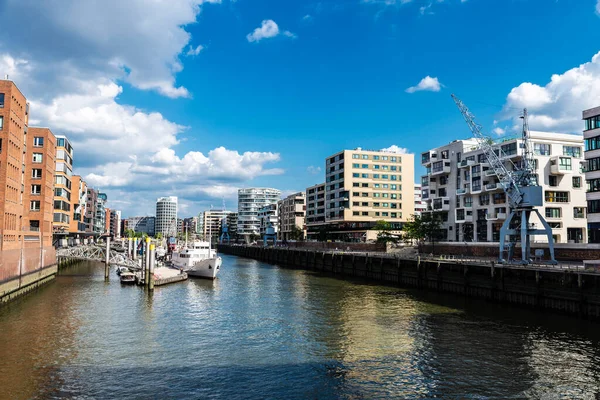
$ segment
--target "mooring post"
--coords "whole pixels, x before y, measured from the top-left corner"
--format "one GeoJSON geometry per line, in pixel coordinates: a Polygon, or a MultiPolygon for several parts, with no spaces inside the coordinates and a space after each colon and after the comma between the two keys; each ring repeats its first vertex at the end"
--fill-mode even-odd
{"type": "Polygon", "coordinates": [[[137,260],[137,252],[138,238],[135,238],[133,241],[133,250],[132,248],[133,257],[132,257],[134,261],[137,260]]]}
{"type": "Polygon", "coordinates": [[[109,270],[110,250],[110,237],[106,237],[106,242],[105,261],[105,280],[108,280],[109,278],[109,270]]]}
{"type": "Polygon", "coordinates": [[[130,236],[128,239],[128,258],[132,258],[132,239],[130,236]]]}
{"type": "Polygon", "coordinates": [[[151,243],[150,248],[150,257],[149,276],[148,287],[149,291],[153,291],[154,289],[154,280],[155,258],[155,245],[151,243]]]}
{"type": "Polygon", "coordinates": [[[150,237],[146,237],[145,254],[145,259],[144,278],[144,282],[145,286],[149,286],[149,282],[150,256],[150,237]]]}

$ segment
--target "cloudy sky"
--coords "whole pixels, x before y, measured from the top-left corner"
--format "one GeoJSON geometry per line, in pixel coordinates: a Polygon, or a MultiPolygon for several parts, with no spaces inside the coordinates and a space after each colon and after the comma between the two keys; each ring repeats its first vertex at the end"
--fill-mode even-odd
{"type": "Polygon", "coordinates": [[[190,216],[211,206],[235,209],[237,188],[268,185],[289,193],[323,181],[324,157],[345,148],[394,149],[417,153],[470,134],[449,96],[453,91],[465,102],[492,135],[511,135],[519,108],[529,107],[532,129],[576,133],[582,131],[581,110],[600,105],[600,0],[198,0],[45,0],[0,0],[0,23],[5,34],[0,37],[0,73],[13,79],[31,102],[31,126],[45,126],[72,139],[75,149],[75,169],[92,185],[108,193],[110,207],[122,209],[124,216],[153,214],[156,196],[179,195],[182,216],[190,216]]]}

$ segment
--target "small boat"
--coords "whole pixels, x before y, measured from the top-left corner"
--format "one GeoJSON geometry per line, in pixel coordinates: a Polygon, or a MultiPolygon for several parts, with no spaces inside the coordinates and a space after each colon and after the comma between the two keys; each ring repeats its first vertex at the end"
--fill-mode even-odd
{"type": "Polygon", "coordinates": [[[120,282],[123,284],[134,284],[136,279],[135,274],[131,272],[127,271],[128,272],[122,272],[120,275],[120,282]]]}
{"type": "Polygon", "coordinates": [[[119,277],[122,273],[126,272],[129,272],[129,269],[127,267],[121,266],[117,266],[116,268],[116,272],[119,277]]]}
{"type": "Polygon", "coordinates": [[[171,260],[172,267],[179,269],[187,273],[188,276],[210,279],[215,279],[220,269],[222,262],[221,257],[217,256],[216,251],[211,248],[210,242],[200,241],[194,241],[190,246],[186,246],[173,252],[171,260]]]}

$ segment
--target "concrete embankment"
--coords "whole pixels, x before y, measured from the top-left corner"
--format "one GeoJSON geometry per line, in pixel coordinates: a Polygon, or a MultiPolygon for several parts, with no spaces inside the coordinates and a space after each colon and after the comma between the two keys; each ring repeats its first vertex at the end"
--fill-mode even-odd
{"type": "Polygon", "coordinates": [[[545,268],[534,268],[517,266],[465,264],[456,262],[413,260],[400,259],[380,254],[375,255],[366,253],[359,254],[276,248],[266,248],[250,246],[235,246],[219,245],[219,251],[225,254],[251,258],[285,267],[306,269],[333,274],[340,277],[361,278],[426,290],[454,293],[465,296],[484,299],[495,302],[526,306],[566,313],[592,319],[600,319],[600,274],[578,270],[562,270],[551,267],[545,268]]]}

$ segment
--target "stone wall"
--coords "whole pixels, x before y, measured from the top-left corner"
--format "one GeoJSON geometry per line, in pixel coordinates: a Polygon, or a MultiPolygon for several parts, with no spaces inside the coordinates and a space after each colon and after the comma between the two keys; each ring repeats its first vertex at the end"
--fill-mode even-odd
{"type": "Polygon", "coordinates": [[[32,286],[36,286],[39,283],[55,276],[57,271],[56,251],[51,245],[44,248],[36,247],[32,247],[20,249],[6,250],[0,252],[0,303],[4,302],[15,297],[17,293],[21,293],[30,290],[32,286]]]}
{"type": "Polygon", "coordinates": [[[405,287],[413,287],[425,290],[454,293],[460,295],[496,302],[556,311],[594,319],[600,319],[600,275],[593,272],[535,268],[511,265],[480,265],[435,261],[422,261],[418,259],[402,259],[380,254],[354,254],[350,253],[278,248],[266,248],[255,246],[233,246],[219,245],[219,251],[226,254],[251,258],[285,267],[312,270],[334,275],[343,278],[362,278],[405,287]]]}

